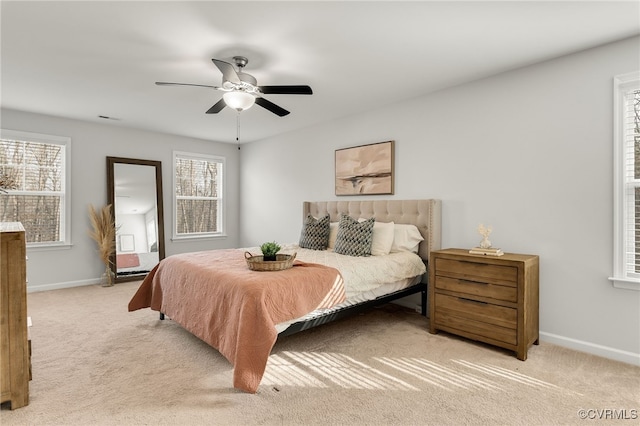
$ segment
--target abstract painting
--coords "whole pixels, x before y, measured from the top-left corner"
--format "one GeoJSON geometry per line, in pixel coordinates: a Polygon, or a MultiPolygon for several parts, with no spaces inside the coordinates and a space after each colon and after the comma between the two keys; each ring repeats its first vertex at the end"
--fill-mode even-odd
{"type": "Polygon", "coordinates": [[[335,195],[372,195],[393,194],[394,140],[377,143],[335,150],[335,195]]]}

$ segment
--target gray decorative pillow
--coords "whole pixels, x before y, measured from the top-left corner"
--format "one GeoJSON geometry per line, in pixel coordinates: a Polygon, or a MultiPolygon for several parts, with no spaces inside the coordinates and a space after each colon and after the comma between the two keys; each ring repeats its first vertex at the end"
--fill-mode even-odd
{"type": "Polygon", "coordinates": [[[339,221],[338,230],[334,251],[337,253],[352,256],[371,256],[373,229],[375,219],[371,218],[361,222],[359,222],[347,215],[342,214],[339,221]]]}
{"type": "Polygon", "coordinates": [[[300,238],[299,245],[302,248],[306,248],[316,250],[326,250],[328,246],[330,229],[330,217],[328,214],[319,219],[314,218],[310,213],[306,218],[303,227],[300,238]]]}

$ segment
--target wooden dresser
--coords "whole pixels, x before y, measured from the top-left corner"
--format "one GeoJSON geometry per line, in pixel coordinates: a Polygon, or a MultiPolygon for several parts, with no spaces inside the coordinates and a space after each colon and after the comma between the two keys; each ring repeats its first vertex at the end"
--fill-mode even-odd
{"type": "Polygon", "coordinates": [[[28,344],[26,286],[26,250],[25,231],[20,223],[12,222],[0,222],[0,279],[1,293],[0,298],[1,328],[0,332],[1,348],[0,358],[1,364],[0,378],[1,402],[11,402],[11,410],[27,405],[29,401],[30,360],[28,344]]]}
{"type": "Polygon", "coordinates": [[[518,359],[526,361],[528,348],[533,344],[538,344],[539,332],[539,256],[507,253],[502,256],[471,255],[466,249],[446,249],[431,252],[430,261],[429,301],[430,307],[430,332],[435,333],[439,330],[502,347],[514,351],[518,359]]]}

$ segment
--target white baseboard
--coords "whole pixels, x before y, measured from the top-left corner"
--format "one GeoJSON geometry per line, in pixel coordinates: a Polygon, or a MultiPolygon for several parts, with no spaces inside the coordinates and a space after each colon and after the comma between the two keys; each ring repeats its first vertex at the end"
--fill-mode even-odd
{"type": "Polygon", "coordinates": [[[541,340],[578,351],[587,353],[618,361],[624,362],[633,365],[640,366],[640,353],[634,353],[596,344],[578,340],[545,332],[540,332],[539,334],[541,340]]]}
{"type": "Polygon", "coordinates": [[[94,279],[90,279],[49,284],[35,285],[27,285],[27,293],[31,293],[36,292],[53,290],[60,289],[75,287],[91,285],[98,284],[102,281],[99,277],[94,279]]]}

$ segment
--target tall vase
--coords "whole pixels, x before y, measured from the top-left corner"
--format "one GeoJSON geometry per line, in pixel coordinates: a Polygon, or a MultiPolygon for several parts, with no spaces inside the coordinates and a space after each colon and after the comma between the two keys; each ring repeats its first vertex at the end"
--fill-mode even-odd
{"type": "Polygon", "coordinates": [[[107,266],[104,273],[102,275],[101,279],[101,283],[102,287],[110,287],[114,285],[114,274],[110,267],[108,266],[107,266]]]}

